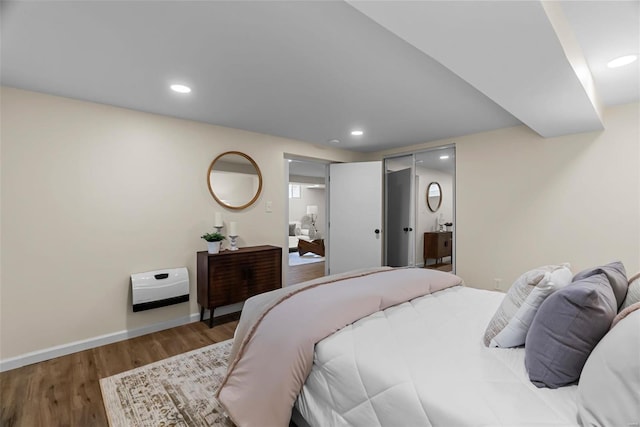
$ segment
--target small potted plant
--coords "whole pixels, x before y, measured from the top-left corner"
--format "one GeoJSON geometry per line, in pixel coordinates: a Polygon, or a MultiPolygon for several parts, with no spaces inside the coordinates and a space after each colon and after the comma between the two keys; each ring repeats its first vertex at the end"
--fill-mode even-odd
{"type": "Polygon", "coordinates": [[[219,253],[222,240],[226,237],[218,232],[214,232],[212,233],[206,233],[200,237],[206,241],[207,241],[208,251],[210,254],[214,254],[219,253]]]}

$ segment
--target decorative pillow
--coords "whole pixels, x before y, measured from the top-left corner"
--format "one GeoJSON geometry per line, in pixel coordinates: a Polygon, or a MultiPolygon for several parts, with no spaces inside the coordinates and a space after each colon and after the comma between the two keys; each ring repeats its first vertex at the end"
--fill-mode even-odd
{"type": "Polygon", "coordinates": [[[582,372],[578,386],[578,396],[577,401],[578,417],[582,426],[638,426],[640,419],[640,361],[640,310],[632,313],[604,336],[589,357],[582,372]]]}
{"type": "Polygon", "coordinates": [[[296,224],[294,223],[290,223],[289,226],[289,236],[295,236],[296,234],[296,224]]]}
{"type": "Polygon", "coordinates": [[[573,279],[574,282],[598,274],[604,274],[606,275],[615,295],[617,303],[617,307],[619,307],[623,304],[628,288],[628,280],[626,276],[626,272],[624,266],[620,261],[616,261],[603,266],[593,268],[584,270],[575,275],[573,279]]]}
{"type": "Polygon", "coordinates": [[[305,236],[309,236],[309,229],[301,229],[301,235],[305,236]]]}
{"type": "Polygon", "coordinates": [[[629,280],[629,285],[627,290],[627,294],[623,303],[620,308],[620,312],[630,306],[636,303],[640,302],[640,273],[635,274],[637,275],[632,276],[629,280]]]}
{"type": "Polygon", "coordinates": [[[492,339],[503,330],[535,287],[544,277],[546,272],[552,272],[560,268],[568,267],[568,263],[562,265],[549,265],[536,268],[524,273],[512,284],[510,288],[487,327],[484,336],[484,342],[486,346],[490,345],[492,339]]]}
{"type": "Polygon", "coordinates": [[[583,367],[592,350],[607,332],[617,312],[616,298],[605,274],[601,273],[576,281],[552,294],[541,305],[528,331],[525,346],[525,364],[530,380],[538,387],[556,388],[574,383],[578,380],[583,367]]]}
{"type": "Polygon", "coordinates": [[[490,347],[499,347],[504,348],[520,346],[525,344],[526,335],[533,320],[540,306],[547,297],[557,290],[562,288],[571,283],[573,275],[567,264],[551,272],[546,272],[542,280],[535,286],[506,326],[491,340],[490,347]]]}
{"type": "Polygon", "coordinates": [[[616,326],[616,324],[629,315],[633,312],[639,310],[640,310],[640,302],[637,302],[627,307],[619,312],[614,319],[611,326],[611,329],[616,326]]]}

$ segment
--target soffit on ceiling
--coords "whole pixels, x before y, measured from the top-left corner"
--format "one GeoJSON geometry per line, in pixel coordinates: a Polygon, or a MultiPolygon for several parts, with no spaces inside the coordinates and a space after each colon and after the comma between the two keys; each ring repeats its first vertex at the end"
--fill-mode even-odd
{"type": "MultiPolygon", "coordinates": [[[[321,144],[338,138],[340,148],[370,152],[521,124],[512,107],[489,94],[461,72],[451,72],[450,65],[406,41],[345,2],[167,2],[155,1],[83,2],[8,2],[2,2],[2,81],[4,85],[252,131],[321,144]],[[179,81],[193,86],[190,96],[180,96],[168,91],[168,84],[179,81]],[[349,131],[361,127],[366,135],[352,138],[349,131]]],[[[475,34],[457,18],[448,23],[452,33],[475,34]]],[[[547,41],[538,47],[542,52],[549,49],[547,41]]]]}

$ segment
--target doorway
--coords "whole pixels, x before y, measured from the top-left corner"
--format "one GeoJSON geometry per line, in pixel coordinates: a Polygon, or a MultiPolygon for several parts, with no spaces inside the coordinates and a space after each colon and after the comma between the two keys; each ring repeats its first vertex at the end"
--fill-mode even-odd
{"type": "Polygon", "coordinates": [[[327,216],[326,178],[327,174],[327,164],[321,161],[305,160],[290,158],[285,160],[288,166],[288,237],[287,285],[314,279],[325,275],[325,258],[324,237],[326,236],[327,216]]]}
{"type": "Polygon", "coordinates": [[[385,225],[386,235],[385,244],[386,248],[385,253],[386,265],[393,267],[413,266],[415,257],[413,253],[415,245],[414,218],[415,205],[414,196],[414,154],[385,159],[385,192],[386,208],[385,225]]]}
{"type": "Polygon", "coordinates": [[[393,267],[416,266],[455,272],[455,146],[452,145],[385,159],[385,221],[386,225],[385,252],[385,264],[393,267]]]}

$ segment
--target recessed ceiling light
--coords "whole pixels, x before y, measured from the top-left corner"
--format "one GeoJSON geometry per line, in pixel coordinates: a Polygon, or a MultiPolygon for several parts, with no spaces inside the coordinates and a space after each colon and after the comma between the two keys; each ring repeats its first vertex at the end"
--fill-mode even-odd
{"type": "Polygon", "coordinates": [[[607,63],[607,67],[611,68],[615,68],[630,64],[636,61],[638,57],[636,56],[638,55],[627,55],[614,59],[607,63]]]}
{"type": "Polygon", "coordinates": [[[353,130],[352,132],[351,130],[351,135],[354,136],[361,136],[365,133],[361,130],[353,130]]]}
{"type": "Polygon", "coordinates": [[[332,144],[336,144],[340,143],[340,140],[336,139],[332,139],[328,141],[328,142],[332,144]]]}
{"type": "Polygon", "coordinates": [[[191,92],[191,88],[185,85],[179,84],[173,84],[169,87],[174,91],[180,93],[186,94],[191,92]]]}
{"type": "Polygon", "coordinates": [[[442,155],[439,157],[441,160],[445,160],[449,158],[449,155],[442,155]]]}

